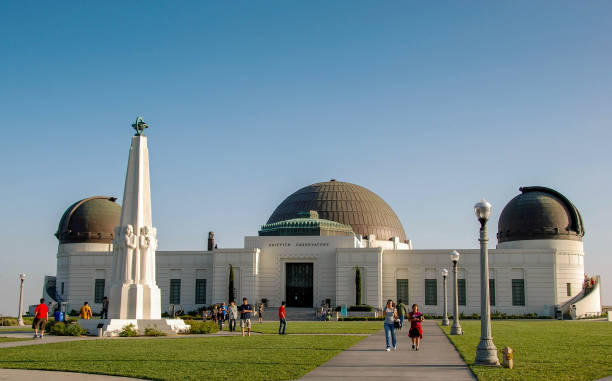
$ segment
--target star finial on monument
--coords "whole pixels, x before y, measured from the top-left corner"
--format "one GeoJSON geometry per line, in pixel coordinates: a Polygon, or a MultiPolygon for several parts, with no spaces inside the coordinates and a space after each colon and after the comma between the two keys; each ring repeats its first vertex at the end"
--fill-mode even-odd
{"type": "Polygon", "coordinates": [[[132,125],[132,129],[133,127],[136,131],[136,136],[143,135],[144,129],[148,128],[148,125],[143,121],[142,117],[138,116],[135,123],[133,124],[132,125]]]}

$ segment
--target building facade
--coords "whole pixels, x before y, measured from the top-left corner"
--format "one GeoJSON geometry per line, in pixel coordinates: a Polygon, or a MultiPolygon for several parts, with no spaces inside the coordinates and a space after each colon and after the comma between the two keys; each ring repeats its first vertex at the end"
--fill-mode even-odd
{"type": "MultiPolygon", "coordinates": [[[[288,306],[312,308],[324,303],[334,306],[360,303],[382,308],[387,299],[402,299],[405,304],[418,303],[426,313],[441,315],[443,311],[443,287],[442,268],[453,269],[449,254],[453,249],[441,250],[413,249],[397,216],[384,200],[369,190],[354,184],[332,180],[303,187],[285,199],[272,214],[257,236],[246,236],[242,248],[216,248],[212,231],[209,238],[208,251],[156,251],[156,279],[162,295],[162,311],[169,311],[174,304],[187,311],[229,300],[230,272],[233,279],[233,295],[238,299],[245,297],[257,302],[265,299],[270,307],[286,301],[288,306]],[[361,282],[361,300],[356,300],[358,271],[361,282]]],[[[552,317],[557,309],[583,316],[598,314],[601,310],[599,282],[585,290],[583,237],[584,230],[581,216],[575,206],[560,193],[544,187],[525,187],[503,210],[498,223],[498,247],[489,250],[489,263],[491,310],[509,314],[533,313],[552,317]]],[[[57,274],[46,278],[43,295],[53,301],[67,303],[68,310],[77,309],[87,300],[95,310],[101,309],[102,297],[108,294],[112,269],[112,241],[114,229],[119,223],[121,208],[111,197],[92,197],[72,204],[63,215],[58,228],[57,274]]],[[[480,313],[480,254],[478,249],[457,250],[462,254],[458,264],[458,295],[460,312],[467,314],[480,313]]],[[[453,294],[450,275],[448,285],[449,307],[453,294]]]]}

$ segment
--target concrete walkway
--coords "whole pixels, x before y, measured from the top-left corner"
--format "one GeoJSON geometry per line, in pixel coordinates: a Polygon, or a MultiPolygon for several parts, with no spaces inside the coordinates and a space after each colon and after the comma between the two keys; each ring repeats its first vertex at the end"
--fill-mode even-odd
{"type": "Polygon", "coordinates": [[[423,326],[424,332],[424,339],[419,351],[412,351],[410,340],[407,336],[407,330],[397,331],[398,345],[397,351],[385,352],[385,339],[383,329],[337,355],[326,363],[304,376],[301,380],[369,380],[383,377],[394,380],[408,379],[429,380],[476,380],[473,375],[454,347],[434,321],[426,321],[423,326]]]}
{"type": "Polygon", "coordinates": [[[45,371],[32,370],[0,369],[0,381],[12,381],[16,380],[23,381],[92,381],[143,381],[138,379],[122,377],[88,374],[69,372],[45,371]]]}

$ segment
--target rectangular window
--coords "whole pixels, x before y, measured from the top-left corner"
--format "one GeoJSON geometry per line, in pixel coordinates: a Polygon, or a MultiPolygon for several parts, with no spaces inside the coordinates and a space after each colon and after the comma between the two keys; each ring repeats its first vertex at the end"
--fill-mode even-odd
{"type": "Polygon", "coordinates": [[[102,303],[104,295],[105,285],[105,279],[95,279],[94,294],[94,303],[102,303]]]}
{"type": "Polygon", "coordinates": [[[466,304],[466,280],[464,279],[459,279],[457,280],[458,284],[458,304],[461,305],[465,306],[466,304]]]}
{"type": "Polygon", "coordinates": [[[525,294],[524,279],[512,279],[512,306],[525,306],[525,294]]]}
{"type": "Polygon", "coordinates": [[[495,279],[489,279],[489,289],[490,305],[493,306],[495,305],[495,279]]]}
{"type": "Polygon", "coordinates": [[[409,280],[407,279],[397,279],[396,282],[396,289],[398,304],[400,300],[405,304],[409,304],[409,280]]]}
{"type": "Polygon", "coordinates": [[[170,304],[180,304],[181,283],[181,279],[170,279],[170,304]]]}
{"type": "Polygon", "coordinates": [[[196,304],[206,304],[206,279],[196,279],[195,301],[196,304]]]}
{"type": "Polygon", "coordinates": [[[63,296],[65,289],[65,284],[63,281],[61,284],[61,293],[63,296]]]}
{"type": "Polygon", "coordinates": [[[425,279],[425,304],[428,305],[437,305],[437,280],[435,279],[425,279]]]}
{"type": "Polygon", "coordinates": [[[571,292],[571,283],[566,283],[567,296],[571,296],[572,295],[571,292]]]}

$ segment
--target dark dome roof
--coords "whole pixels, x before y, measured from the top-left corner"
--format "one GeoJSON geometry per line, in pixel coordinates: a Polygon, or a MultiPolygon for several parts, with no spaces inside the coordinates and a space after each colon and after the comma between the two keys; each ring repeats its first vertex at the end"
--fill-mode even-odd
{"type": "Polygon", "coordinates": [[[499,218],[497,238],[499,243],[511,241],[541,239],[557,239],[581,241],[584,234],[584,229],[581,215],[577,209],[568,199],[558,192],[552,189],[538,186],[518,188],[522,193],[511,200],[504,208],[499,218]]]}
{"type": "Polygon", "coordinates": [[[117,198],[102,196],[95,196],[78,201],[71,205],[64,213],[60,221],[57,232],[55,234],[61,244],[66,243],[111,243],[114,235],[114,228],[120,224],[121,206],[115,202],[117,198]]]}
{"type": "Polygon", "coordinates": [[[351,226],[354,232],[363,236],[375,234],[377,240],[388,240],[396,235],[403,243],[407,238],[401,223],[395,213],[384,200],[366,188],[350,183],[331,180],[332,181],[313,184],[300,189],[286,198],[275,210],[270,217],[267,223],[270,224],[299,217],[298,213],[311,210],[318,212],[319,218],[333,221],[351,226]]]}

